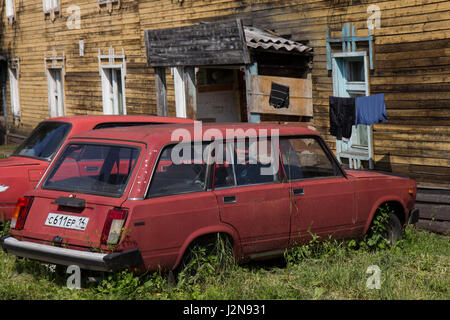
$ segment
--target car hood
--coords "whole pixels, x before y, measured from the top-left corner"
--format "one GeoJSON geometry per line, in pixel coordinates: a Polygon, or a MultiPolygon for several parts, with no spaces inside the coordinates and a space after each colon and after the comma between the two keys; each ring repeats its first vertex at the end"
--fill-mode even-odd
{"type": "Polygon", "coordinates": [[[38,165],[47,161],[32,158],[24,157],[13,156],[4,159],[0,159],[0,168],[5,167],[23,166],[38,165]]]}

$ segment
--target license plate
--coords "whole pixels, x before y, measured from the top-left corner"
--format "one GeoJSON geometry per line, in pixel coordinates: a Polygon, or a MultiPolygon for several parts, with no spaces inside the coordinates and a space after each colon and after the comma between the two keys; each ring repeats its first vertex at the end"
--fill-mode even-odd
{"type": "Polygon", "coordinates": [[[45,226],[50,226],[70,229],[83,231],[86,229],[89,219],[90,218],[70,215],[67,215],[55,213],[49,213],[45,221],[45,226]]]}

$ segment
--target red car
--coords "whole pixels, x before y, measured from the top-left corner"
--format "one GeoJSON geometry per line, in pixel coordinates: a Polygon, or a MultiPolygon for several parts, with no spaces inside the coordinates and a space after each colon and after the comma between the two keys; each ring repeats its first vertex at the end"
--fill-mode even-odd
{"type": "Polygon", "coordinates": [[[33,188],[40,179],[59,148],[68,138],[77,133],[88,130],[121,126],[129,126],[147,124],[180,123],[190,123],[194,121],[187,119],[150,116],[74,116],[68,117],[51,118],[42,122],[35,128],[31,134],[14,152],[8,159],[0,159],[0,222],[10,219],[12,215],[18,199],[28,190],[33,188]]]}
{"type": "Polygon", "coordinates": [[[373,172],[343,170],[330,150],[316,132],[302,127],[285,125],[239,123],[235,124],[206,124],[198,131],[196,125],[164,125],[151,127],[116,128],[84,132],[70,138],[38,185],[19,200],[11,225],[11,235],[0,239],[3,249],[8,253],[58,265],[77,265],[84,269],[111,271],[131,268],[171,270],[177,268],[194,243],[216,240],[217,234],[227,237],[233,245],[235,257],[240,261],[270,257],[282,254],[286,248],[308,240],[311,233],[326,238],[330,235],[337,239],[362,237],[367,231],[379,207],[388,202],[391,209],[389,228],[392,241],[399,236],[402,227],[417,220],[418,210],[414,208],[417,188],[414,180],[373,172]]]}

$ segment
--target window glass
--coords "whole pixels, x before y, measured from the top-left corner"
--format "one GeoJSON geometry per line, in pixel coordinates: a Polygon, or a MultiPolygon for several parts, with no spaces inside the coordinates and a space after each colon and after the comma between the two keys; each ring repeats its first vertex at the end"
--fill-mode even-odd
{"type": "MultiPolygon", "coordinates": [[[[271,157],[272,153],[270,140],[253,141],[245,140],[245,145],[238,141],[234,149],[235,153],[235,170],[237,185],[246,185],[268,183],[278,181],[278,162],[272,161],[271,157]]],[[[277,160],[279,156],[275,155],[275,160],[277,160]]]]}
{"type": "Polygon", "coordinates": [[[282,138],[280,141],[280,147],[282,155],[284,170],[289,181],[303,179],[333,176],[340,175],[339,171],[333,161],[329,158],[317,139],[313,138],[282,138]]]}
{"type": "Polygon", "coordinates": [[[234,161],[233,153],[231,153],[232,148],[230,147],[234,144],[224,144],[217,145],[217,149],[215,151],[215,158],[214,181],[214,187],[217,188],[231,187],[236,185],[236,181],[235,176],[233,163],[234,161]],[[221,152],[219,152],[218,148],[221,148],[221,152]]]}
{"type": "Polygon", "coordinates": [[[42,188],[80,193],[98,194],[115,197],[119,197],[123,194],[138,157],[138,149],[129,147],[106,145],[78,144],[70,144],[56,162],[42,188]]]}
{"type": "Polygon", "coordinates": [[[365,80],[364,66],[364,62],[361,58],[361,60],[348,60],[347,63],[347,81],[352,82],[364,82],[365,80]]]}
{"type": "Polygon", "coordinates": [[[204,191],[206,186],[206,179],[207,163],[203,159],[203,154],[207,145],[200,145],[200,148],[190,144],[183,145],[179,144],[165,147],[162,152],[159,159],[147,194],[147,198],[159,197],[187,193],[204,191]]]}
{"type": "Polygon", "coordinates": [[[63,141],[72,126],[68,123],[58,122],[44,122],[39,125],[23,143],[17,148],[13,154],[14,155],[33,157],[45,159],[50,159],[63,141]]]}
{"type": "Polygon", "coordinates": [[[268,183],[280,181],[278,180],[279,153],[272,155],[272,146],[270,140],[265,140],[255,141],[246,139],[227,143],[226,152],[224,151],[222,155],[223,159],[219,159],[216,154],[216,160],[214,176],[214,184],[215,188],[227,187],[236,185],[241,186],[268,183]]]}

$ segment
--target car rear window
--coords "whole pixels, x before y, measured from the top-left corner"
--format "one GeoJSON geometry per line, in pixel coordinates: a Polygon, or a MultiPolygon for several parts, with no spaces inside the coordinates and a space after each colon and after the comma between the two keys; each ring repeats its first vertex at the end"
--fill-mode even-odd
{"type": "Polygon", "coordinates": [[[64,122],[55,122],[44,122],[40,124],[36,128],[26,140],[14,151],[13,155],[45,159],[48,160],[52,158],[67,135],[71,128],[71,124],[64,122]]]}
{"type": "Polygon", "coordinates": [[[112,145],[82,144],[70,144],[60,156],[50,170],[48,177],[41,188],[46,189],[65,191],[77,193],[95,194],[113,197],[121,197],[127,185],[139,155],[139,149],[135,147],[112,145]]]}

